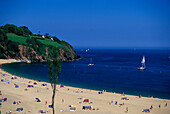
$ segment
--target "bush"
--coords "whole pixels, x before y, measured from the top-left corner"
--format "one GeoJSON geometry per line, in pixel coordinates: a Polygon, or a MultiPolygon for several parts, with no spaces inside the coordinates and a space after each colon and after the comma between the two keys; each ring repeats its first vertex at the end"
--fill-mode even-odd
{"type": "Polygon", "coordinates": [[[1,54],[0,52],[0,59],[7,59],[6,57],[3,53],[1,54]]]}
{"type": "Polygon", "coordinates": [[[9,50],[11,50],[15,52],[19,52],[18,45],[16,42],[12,42],[10,39],[7,44],[8,51],[9,50]]]}
{"type": "Polygon", "coordinates": [[[25,26],[17,27],[16,25],[10,24],[6,24],[5,26],[1,26],[0,28],[2,29],[7,33],[14,33],[20,36],[27,36],[32,35],[32,32],[28,29],[29,28],[25,26]]]}
{"type": "Polygon", "coordinates": [[[6,50],[2,47],[0,45],[0,51],[1,55],[3,52],[4,54],[6,50]]]}
{"type": "Polygon", "coordinates": [[[8,38],[5,32],[3,31],[5,30],[0,29],[0,42],[5,42],[9,39],[8,38]]]}
{"type": "Polygon", "coordinates": [[[59,43],[61,43],[61,42],[58,38],[54,36],[53,39],[55,41],[59,43]]]}

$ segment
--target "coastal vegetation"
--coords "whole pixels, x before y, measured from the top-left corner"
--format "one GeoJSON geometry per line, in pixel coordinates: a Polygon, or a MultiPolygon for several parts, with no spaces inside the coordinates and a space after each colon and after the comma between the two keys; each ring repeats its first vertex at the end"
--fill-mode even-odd
{"type": "Polygon", "coordinates": [[[55,114],[54,104],[55,98],[54,100],[56,91],[56,86],[59,76],[61,72],[61,60],[57,58],[56,54],[57,55],[58,55],[57,52],[58,54],[57,50],[53,50],[53,57],[54,55],[53,59],[54,58],[52,62],[49,58],[48,60],[49,72],[49,78],[52,89],[53,94],[52,97],[52,104],[53,114],[55,114]]]}
{"type": "Polygon", "coordinates": [[[28,28],[29,27],[23,26],[18,27],[15,25],[11,24],[7,24],[5,25],[0,27],[0,58],[3,59],[11,59],[9,58],[25,60],[40,61],[45,61],[49,56],[52,60],[52,50],[55,49],[59,52],[57,56],[63,61],[71,61],[77,59],[81,58],[80,57],[75,51],[71,45],[65,41],[61,40],[63,41],[59,40],[56,36],[50,36],[48,32],[44,35],[32,33],[28,28]]]}

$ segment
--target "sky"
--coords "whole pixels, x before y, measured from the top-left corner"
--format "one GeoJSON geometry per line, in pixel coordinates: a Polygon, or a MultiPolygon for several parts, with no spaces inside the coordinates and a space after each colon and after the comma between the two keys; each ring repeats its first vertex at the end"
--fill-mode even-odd
{"type": "Polygon", "coordinates": [[[64,40],[70,43],[74,47],[86,47],[115,48],[120,47],[127,48],[125,47],[136,48],[140,47],[149,48],[157,48],[161,47],[166,48],[170,48],[170,0],[0,0],[0,26],[7,24],[14,24],[18,26],[26,26],[34,33],[38,33],[39,30],[41,35],[48,33],[52,36],[57,36],[60,40],[64,40]]]}

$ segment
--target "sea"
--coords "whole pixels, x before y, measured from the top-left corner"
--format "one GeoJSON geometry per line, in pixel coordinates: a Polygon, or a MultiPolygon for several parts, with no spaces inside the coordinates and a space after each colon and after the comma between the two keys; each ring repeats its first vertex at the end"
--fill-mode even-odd
{"type": "MultiPolygon", "coordinates": [[[[170,99],[170,49],[94,49],[87,49],[76,49],[77,54],[81,56],[81,60],[76,60],[72,62],[62,62],[61,67],[62,65],[61,73],[59,79],[57,83],[69,86],[89,89],[102,91],[113,92],[122,94],[137,95],[148,97],[167,99],[170,99]],[[146,62],[146,70],[138,70],[138,67],[140,67],[143,56],[145,56],[146,62]],[[93,66],[88,66],[89,62],[95,65],[93,66]]],[[[42,81],[49,82],[48,65],[47,63],[33,63],[29,64],[25,63],[14,63],[10,64],[6,64],[1,67],[8,72],[18,76],[42,81]]]]}

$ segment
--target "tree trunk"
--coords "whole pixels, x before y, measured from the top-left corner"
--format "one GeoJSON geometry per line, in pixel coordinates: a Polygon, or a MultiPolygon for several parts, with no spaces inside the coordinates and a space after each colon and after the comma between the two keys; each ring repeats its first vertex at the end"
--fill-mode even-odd
{"type": "Polygon", "coordinates": [[[53,92],[52,101],[53,114],[55,114],[54,105],[54,101],[56,89],[56,84],[54,84],[53,92]]]}

